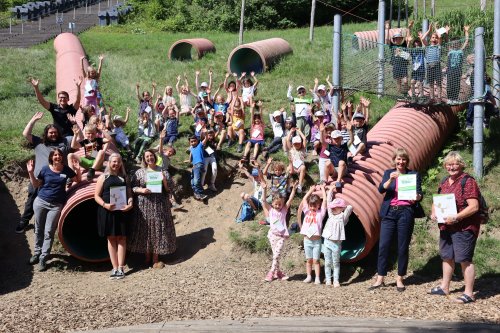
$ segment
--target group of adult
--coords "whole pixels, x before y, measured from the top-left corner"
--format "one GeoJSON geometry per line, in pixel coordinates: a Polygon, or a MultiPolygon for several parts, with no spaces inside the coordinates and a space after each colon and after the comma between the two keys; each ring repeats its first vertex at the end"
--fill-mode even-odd
{"type": "MultiPolygon", "coordinates": [[[[469,303],[475,300],[473,290],[475,278],[475,267],[473,263],[473,258],[476,242],[480,231],[479,206],[480,191],[476,181],[464,171],[466,165],[462,156],[457,151],[452,151],[445,157],[443,165],[448,175],[439,185],[438,194],[454,194],[457,211],[456,215],[446,216],[443,223],[439,223],[439,250],[442,261],[442,277],[441,284],[429,290],[430,295],[448,296],[450,292],[450,285],[456,262],[461,265],[465,285],[465,289],[462,295],[455,300],[460,303],[469,303]]],[[[420,204],[423,196],[421,185],[421,178],[418,172],[409,169],[410,157],[404,149],[400,148],[394,152],[392,163],[394,167],[385,171],[379,187],[379,192],[385,194],[380,212],[381,219],[377,271],[377,278],[369,290],[377,289],[385,286],[384,280],[387,275],[389,251],[394,234],[397,238],[397,253],[398,257],[396,283],[396,289],[400,292],[405,292],[404,278],[407,272],[409,257],[409,247],[414,226],[416,216],[421,217],[422,211],[420,204]],[[398,200],[398,177],[407,174],[416,174],[416,200],[398,200]]],[[[437,223],[436,207],[432,204],[431,220],[437,223]]]]}
{"type": "MultiPolygon", "coordinates": [[[[131,180],[126,176],[120,154],[116,153],[111,154],[104,172],[98,178],[95,187],[95,200],[98,206],[95,218],[100,236],[108,239],[108,250],[113,267],[110,278],[120,279],[124,277],[125,255],[128,246],[128,251],[145,254],[147,263],[153,263],[153,268],[161,268],[165,265],[159,260],[159,256],[176,252],[176,237],[169,197],[173,185],[168,171],[156,165],[157,157],[154,151],[146,150],[142,157],[143,163],[141,168],[136,171],[131,180]],[[126,194],[126,204],[118,210],[110,199],[110,188],[124,185],[126,194]],[[161,190],[154,193],[147,188],[147,176],[149,172],[161,173],[162,181],[161,190]]],[[[36,112],[25,127],[23,135],[34,149],[36,159],[28,161],[27,168],[30,179],[28,190],[28,196],[21,219],[16,228],[16,233],[23,233],[27,228],[32,217],[35,216],[35,251],[28,262],[33,265],[38,264],[39,271],[45,271],[62,209],[67,199],[67,186],[81,182],[83,171],[77,160],[73,160],[71,167],[67,165],[67,155],[72,151],[70,145],[77,108],[79,101],[81,80],[75,82],[78,93],[75,103],[69,105],[69,94],[64,91],[58,92],[58,104],[47,102],[38,89],[39,80],[33,79],[31,81],[40,104],[51,113],[54,122],[46,126],[41,138],[31,133],[36,122],[43,118],[44,112],[36,112]]]]}

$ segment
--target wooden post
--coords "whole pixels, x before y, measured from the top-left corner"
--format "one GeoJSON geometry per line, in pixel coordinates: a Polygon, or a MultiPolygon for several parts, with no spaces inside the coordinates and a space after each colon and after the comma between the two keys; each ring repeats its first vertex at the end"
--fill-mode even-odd
{"type": "Polygon", "coordinates": [[[242,0],[241,5],[240,23],[239,40],[239,45],[243,44],[243,38],[244,20],[245,2],[245,0],[242,0]]]}
{"type": "Polygon", "coordinates": [[[314,24],[315,12],[316,0],[312,0],[311,8],[310,27],[309,39],[310,43],[312,43],[314,36],[314,24]]]}

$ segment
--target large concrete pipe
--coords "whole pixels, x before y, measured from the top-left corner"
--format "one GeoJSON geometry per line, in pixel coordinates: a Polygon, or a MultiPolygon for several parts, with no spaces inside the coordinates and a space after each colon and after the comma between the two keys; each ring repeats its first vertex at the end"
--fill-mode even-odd
{"type": "MultiPolygon", "coordinates": [[[[352,38],[352,48],[355,50],[362,50],[369,49],[377,47],[378,43],[378,32],[376,29],[371,31],[355,32],[352,38]]],[[[402,32],[403,36],[406,36],[407,30],[406,28],[398,29],[393,29],[385,30],[385,34],[389,34],[390,39],[396,33],[402,32]]]]}
{"type": "Polygon", "coordinates": [[[174,60],[187,60],[200,59],[207,53],[216,51],[214,44],[210,40],[203,38],[195,38],[191,39],[182,39],[175,42],[170,48],[168,53],[169,59],[174,60]]]}
{"type": "Polygon", "coordinates": [[[279,38],[272,38],[268,39],[241,45],[235,48],[228,57],[227,66],[229,72],[240,74],[244,72],[250,73],[252,71],[257,73],[261,73],[270,69],[283,57],[293,51],[289,44],[286,40],[279,38]]]}
{"type": "Polygon", "coordinates": [[[354,207],[350,220],[346,227],[346,239],[342,245],[341,259],[345,262],[352,262],[365,258],[379,239],[380,225],[379,212],[383,197],[378,191],[378,186],[385,170],[391,168],[392,154],[397,147],[403,147],[408,151],[410,158],[410,168],[423,171],[431,164],[434,158],[457,123],[457,113],[462,107],[436,106],[430,107],[428,111],[421,111],[406,107],[401,103],[394,106],[368,133],[368,152],[362,156],[356,156],[353,163],[348,166],[348,174],[344,179],[345,184],[341,192],[336,194],[336,197],[341,197],[354,207]]]}

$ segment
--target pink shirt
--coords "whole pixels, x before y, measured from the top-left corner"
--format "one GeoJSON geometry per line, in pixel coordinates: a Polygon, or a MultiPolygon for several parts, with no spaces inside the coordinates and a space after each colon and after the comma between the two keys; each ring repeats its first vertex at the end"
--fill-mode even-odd
{"type": "Polygon", "coordinates": [[[285,237],[289,237],[289,234],[286,223],[286,218],[288,210],[287,209],[285,205],[281,210],[277,211],[274,207],[269,210],[269,217],[268,217],[270,225],[270,232],[277,235],[285,237]]]}
{"type": "Polygon", "coordinates": [[[264,140],[264,127],[261,123],[260,125],[253,125],[251,126],[250,135],[251,136],[250,139],[253,140],[264,140]],[[258,135],[256,135],[253,133],[257,133],[258,130],[258,135]]]}
{"type": "Polygon", "coordinates": [[[395,191],[395,195],[393,199],[391,200],[390,205],[391,206],[408,206],[413,204],[406,200],[398,200],[398,183],[396,180],[395,191]]]}
{"type": "Polygon", "coordinates": [[[303,206],[304,218],[302,221],[302,225],[300,233],[308,237],[317,236],[321,236],[322,225],[324,217],[326,213],[326,209],[322,208],[316,211],[310,210],[307,204],[303,206]]]}

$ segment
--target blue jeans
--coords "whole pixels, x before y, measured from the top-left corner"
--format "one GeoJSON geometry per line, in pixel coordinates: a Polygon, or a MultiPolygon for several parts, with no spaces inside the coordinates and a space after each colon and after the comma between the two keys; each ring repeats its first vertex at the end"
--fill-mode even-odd
{"type": "Polygon", "coordinates": [[[202,163],[198,163],[194,165],[193,166],[191,174],[191,184],[194,194],[201,195],[203,194],[203,188],[201,183],[201,179],[204,168],[204,164],[202,163]]]}
{"type": "Polygon", "coordinates": [[[57,203],[50,203],[38,197],[34,201],[33,207],[35,218],[35,245],[34,254],[39,256],[40,261],[44,261],[46,257],[50,254],[55,232],[57,227],[63,204],[57,203]]]}
{"type": "Polygon", "coordinates": [[[382,219],[381,224],[378,259],[377,269],[378,275],[383,276],[387,275],[388,258],[391,244],[394,234],[396,234],[397,238],[398,266],[398,276],[405,276],[407,271],[409,254],[409,246],[414,226],[414,219],[412,206],[391,206],[386,216],[382,219]],[[397,207],[397,209],[392,208],[397,207]]]}
{"type": "Polygon", "coordinates": [[[333,271],[333,282],[339,282],[340,263],[341,247],[342,241],[333,241],[328,239],[324,239],[323,249],[324,251],[325,265],[324,267],[326,280],[330,281],[332,277],[332,269],[333,271]]]}

